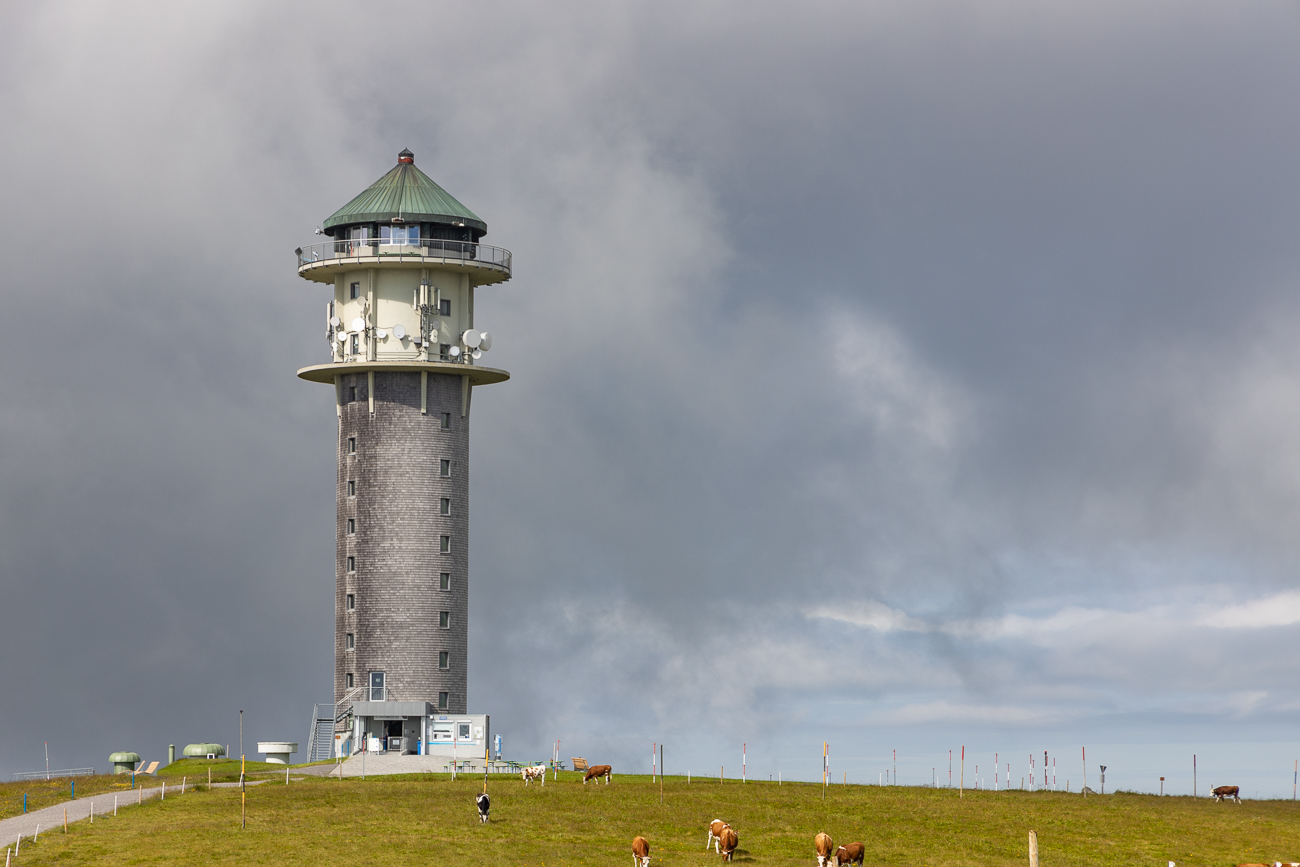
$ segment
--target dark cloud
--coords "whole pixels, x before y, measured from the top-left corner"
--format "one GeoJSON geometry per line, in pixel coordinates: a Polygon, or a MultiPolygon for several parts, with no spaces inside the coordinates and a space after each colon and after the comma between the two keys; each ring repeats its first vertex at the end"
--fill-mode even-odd
{"type": "Polygon", "coordinates": [[[1285,722],[1298,701],[1294,665],[1271,649],[1295,638],[1298,391],[1297,222],[1295,10],[1285,5],[929,5],[434,7],[399,16],[332,4],[156,7],[67,3],[11,10],[1,46],[6,264],[0,284],[6,318],[0,650],[10,676],[0,774],[35,767],[46,739],[58,764],[97,764],[115,748],[161,756],[167,742],[234,741],[242,707],[249,738],[304,737],[310,703],[328,699],[332,625],[331,410],[327,390],[295,380],[294,369],[322,359],[319,289],[295,278],[291,253],[323,218],[388,168],[400,148],[489,222],[489,240],[515,251],[516,277],[478,302],[512,382],[475,395],[471,697],[519,752],[541,754],[552,740],[638,768],[652,739],[702,771],[746,741],[757,766],[812,777],[826,737],[851,777],[865,782],[897,741],[915,783],[961,738],[988,752],[1101,742],[1139,786],[1230,720],[1245,744],[1219,743],[1213,761],[1267,783],[1296,748],[1285,722]]]}

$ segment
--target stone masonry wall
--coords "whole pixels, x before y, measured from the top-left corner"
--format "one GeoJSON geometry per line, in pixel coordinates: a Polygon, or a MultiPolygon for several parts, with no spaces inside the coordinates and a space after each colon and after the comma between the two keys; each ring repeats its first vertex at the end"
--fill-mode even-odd
{"type": "Polygon", "coordinates": [[[448,692],[448,713],[466,713],[468,589],[468,417],[461,418],[462,384],[460,376],[428,375],[427,415],[420,414],[420,373],[375,372],[375,414],[369,412],[366,372],[343,375],[338,444],[335,697],[338,702],[346,691],[346,674],[353,673],[355,686],[368,685],[371,671],[384,671],[390,699],[438,702],[439,692],[448,692]],[[439,669],[440,651],[449,652],[449,669],[439,669]],[[440,515],[440,499],[450,498],[450,515],[440,515]],[[440,590],[440,574],[450,574],[450,590],[440,590]],[[441,536],[450,536],[450,553],[440,552],[441,536]],[[449,478],[440,474],[442,459],[451,460],[449,478]],[[355,611],[346,610],[346,594],[355,594],[355,611]],[[442,611],[449,612],[449,628],[439,626],[442,611]],[[355,650],[345,649],[349,632],[355,636],[355,650]],[[348,439],[356,437],[356,453],[349,453],[348,439]],[[355,572],[347,570],[347,557],[355,557],[355,572]],[[443,429],[443,413],[450,413],[450,428],[443,429]],[[347,533],[347,520],[355,520],[355,533],[347,533]],[[349,497],[348,482],[355,482],[355,495],[349,497]]]}

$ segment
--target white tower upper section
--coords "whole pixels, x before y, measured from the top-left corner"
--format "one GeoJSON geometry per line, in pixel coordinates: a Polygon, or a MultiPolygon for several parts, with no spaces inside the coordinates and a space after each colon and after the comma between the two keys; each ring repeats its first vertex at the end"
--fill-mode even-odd
{"type": "Polygon", "coordinates": [[[402,150],[397,166],[325,221],[322,232],[334,239],[297,249],[299,275],[305,279],[333,285],[334,293],[324,312],[332,362],[299,370],[302,379],[331,383],[343,370],[425,370],[469,376],[470,385],[488,384],[509,378],[507,372],[482,366],[483,353],[491,348],[491,334],[475,329],[474,291],[478,287],[511,279],[511,252],[479,242],[488,226],[415,166],[412,152],[402,150]]]}

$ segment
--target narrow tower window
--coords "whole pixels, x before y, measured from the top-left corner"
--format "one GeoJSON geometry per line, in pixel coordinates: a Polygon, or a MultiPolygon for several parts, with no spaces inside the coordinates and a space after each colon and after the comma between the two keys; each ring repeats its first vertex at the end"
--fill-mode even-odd
{"type": "Polygon", "coordinates": [[[355,571],[355,556],[348,556],[346,559],[346,571],[350,573],[355,571]]]}
{"type": "Polygon", "coordinates": [[[445,412],[441,414],[441,428],[445,430],[450,428],[451,424],[451,412],[445,412]]]}
{"type": "Polygon", "coordinates": [[[353,633],[347,633],[345,637],[345,650],[352,651],[355,649],[355,641],[353,633]]]}
{"type": "Polygon", "coordinates": [[[356,386],[349,386],[349,402],[355,402],[357,399],[357,391],[356,386]]]}
{"type": "Polygon", "coordinates": [[[440,459],[440,475],[443,477],[450,477],[450,466],[451,462],[450,459],[440,459]]]}
{"type": "Polygon", "coordinates": [[[359,296],[359,290],[360,282],[352,282],[350,285],[350,294],[349,296],[350,300],[356,300],[359,296]]]}
{"type": "Polygon", "coordinates": [[[449,669],[449,653],[445,651],[439,653],[439,669],[449,669]]]}
{"type": "Polygon", "coordinates": [[[348,535],[355,534],[355,519],[349,518],[346,524],[346,531],[348,535]]]}
{"type": "Polygon", "coordinates": [[[439,585],[439,589],[443,591],[450,591],[450,573],[440,573],[439,585]]]}
{"type": "Polygon", "coordinates": [[[356,494],[356,485],[355,480],[349,480],[347,483],[347,495],[350,497],[354,497],[356,494]]]}
{"type": "Polygon", "coordinates": [[[440,515],[450,515],[450,498],[441,498],[440,503],[440,515]]]}
{"type": "Polygon", "coordinates": [[[450,535],[442,535],[440,538],[440,553],[450,553],[450,535]]]}
{"type": "Polygon", "coordinates": [[[345,599],[345,608],[347,611],[351,611],[355,610],[355,594],[346,594],[345,599]]]}
{"type": "Polygon", "coordinates": [[[440,628],[450,628],[450,611],[440,611],[439,622],[440,628]]]}
{"type": "Polygon", "coordinates": [[[351,673],[347,673],[345,676],[345,684],[346,688],[350,689],[354,687],[354,675],[351,673]]]}
{"type": "Polygon", "coordinates": [[[349,437],[347,441],[347,454],[356,454],[356,437],[349,437]]]}
{"type": "Polygon", "coordinates": [[[438,696],[438,705],[439,709],[448,709],[448,692],[440,692],[438,696]]]}
{"type": "MultiPolygon", "coordinates": [[[[359,353],[359,335],[354,333],[351,337],[351,353],[355,355],[359,353]]],[[[355,393],[355,388],[353,390],[355,393]]]]}
{"type": "Polygon", "coordinates": [[[449,360],[449,356],[450,344],[440,344],[439,352],[440,360],[444,361],[449,360]]]}
{"type": "Polygon", "coordinates": [[[441,316],[448,317],[451,315],[451,301],[447,299],[440,300],[439,313],[441,316]]]}

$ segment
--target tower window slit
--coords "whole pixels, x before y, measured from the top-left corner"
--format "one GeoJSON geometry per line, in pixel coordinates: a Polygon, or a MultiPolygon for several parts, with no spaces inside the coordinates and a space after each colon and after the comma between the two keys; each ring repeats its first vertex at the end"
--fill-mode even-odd
{"type": "Polygon", "coordinates": [[[450,541],[451,537],[448,535],[442,535],[440,538],[440,553],[450,553],[450,541]]]}
{"type": "Polygon", "coordinates": [[[355,556],[348,556],[346,559],[346,571],[350,573],[356,571],[355,564],[355,556]]]}
{"type": "Polygon", "coordinates": [[[443,477],[451,477],[450,469],[451,463],[450,459],[440,459],[440,475],[443,477]]]}
{"type": "Polygon", "coordinates": [[[440,515],[450,515],[450,498],[441,498],[440,503],[440,515]]]}
{"type": "Polygon", "coordinates": [[[439,669],[449,669],[449,653],[445,651],[439,653],[439,669]]]}
{"type": "Polygon", "coordinates": [[[450,628],[450,611],[441,611],[439,615],[439,624],[440,628],[450,628]]]}
{"type": "Polygon", "coordinates": [[[440,573],[439,584],[439,589],[442,591],[450,591],[450,573],[440,573]]]}

